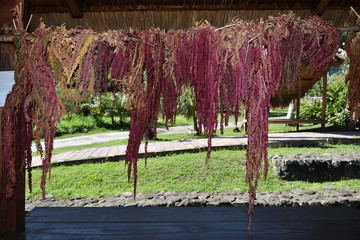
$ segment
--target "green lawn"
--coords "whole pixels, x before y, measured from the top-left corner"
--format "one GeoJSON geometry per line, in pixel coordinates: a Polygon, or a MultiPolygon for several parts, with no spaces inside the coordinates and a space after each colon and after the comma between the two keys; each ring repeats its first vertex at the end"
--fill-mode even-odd
{"type": "MultiPolygon", "coordinates": [[[[192,191],[212,192],[217,191],[233,190],[235,188],[240,189],[246,193],[248,187],[245,183],[245,163],[246,155],[245,151],[233,150],[220,150],[212,152],[212,156],[207,165],[205,163],[206,152],[196,153],[189,153],[159,157],[153,157],[148,159],[147,168],[144,167],[144,159],[140,159],[138,165],[138,193],[149,193],[155,190],[192,191]]],[[[47,193],[60,198],[112,196],[133,190],[133,184],[127,182],[127,169],[123,162],[111,162],[75,165],[73,166],[56,166],[52,168],[51,175],[51,182],[48,182],[46,187],[47,193]]],[[[311,187],[318,187],[320,191],[322,185],[332,184],[339,188],[346,187],[356,190],[360,190],[360,179],[344,179],[340,181],[330,182],[320,182],[312,183],[301,181],[286,181],[277,179],[272,172],[272,166],[270,163],[268,179],[260,181],[258,191],[272,191],[289,190],[294,188],[307,189],[311,187]]],[[[269,154],[273,154],[279,153],[284,155],[313,152],[318,154],[327,153],[350,153],[358,151],[360,144],[340,145],[321,144],[316,147],[312,146],[285,148],[269,148],[269,154]]],[[[26,192],[26,198],[39,199],[41,195],[40,185],[41,169],[33,169],[33,193],[26,192]]]]}

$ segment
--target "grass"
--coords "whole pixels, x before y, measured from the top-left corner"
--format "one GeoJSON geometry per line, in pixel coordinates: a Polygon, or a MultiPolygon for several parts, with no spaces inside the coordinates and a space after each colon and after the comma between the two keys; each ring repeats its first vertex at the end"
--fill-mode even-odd
{"type": "MultiPolygon", "coordinates": [[[[245,151],[220,150],[213,152],[208,164],[205,164],[206,152],[196,153],[187,153],[175,155],[148,158],[147,168],[144,167],[144,159],[139,159],[138,166],[138,193],[149,193],[155,190],[192,191],[212,192],[217,191],[230,191],[236,188],[246,192],[248,188],[245,182],[245,163],[246,155],[245,151]]],[[[127,169],[122,162],[107,162],[103,163],[84,164],[69,166],[56,166],[51,169],[51,181],[46,184],[47,193],[59,198],[64,198],[110,196],[133,191],[133,183],[127,181],[127,169]]],[[[321,190],[321,186],[331,184],[338,188],[345,187],[356,190],[360,189],[360,179],[347,179],[331,182],[319,182],[311,183],[303,181],[286,181],[278,179],[271,170],[272,166],[270,162],[269,173],[266,181],[260,179],[258,191],[279,191],[297,188],[306,190],[311,187],[317,187],[321,190]]],[[[313,152],[318,154],[327,153],[350,153],[358,151],[360,144],[341,145],[320,144],[316,146],[285,148],[269,148],[269,155],[279,153],[284,155],[313,152]]],[[[33,193],[26,192],[26,198],[39,199],[41,195],[40,185],[41,169],[33,169],[33,193]]]]}

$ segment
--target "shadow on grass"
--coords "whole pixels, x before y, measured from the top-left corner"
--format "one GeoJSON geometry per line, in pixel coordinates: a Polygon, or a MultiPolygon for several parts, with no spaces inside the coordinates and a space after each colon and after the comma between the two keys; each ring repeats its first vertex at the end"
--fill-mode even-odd
{"type": "Polygon", "coordinates": [[[95,121],[98,128],[104,128],[110,130],[117,130],[126,131],[130,129],[130,123],[128,122],[116,122],[113,124],[110,122],[104,121],[104,120],[100,118],[95,121]]]}
{"type": "MultiPolygon", "coordinates": [[[[322,142],[313,142],[310,144],[299,145],[295,146],[291,146],[291,148],[302,149],[315,148],[326,149],[330,149],[335,147],[329,144],[330,143],[322,142]]],[[[269,148],[280,148],[277,146],[271,146],[270,144],[269,148]]]]}

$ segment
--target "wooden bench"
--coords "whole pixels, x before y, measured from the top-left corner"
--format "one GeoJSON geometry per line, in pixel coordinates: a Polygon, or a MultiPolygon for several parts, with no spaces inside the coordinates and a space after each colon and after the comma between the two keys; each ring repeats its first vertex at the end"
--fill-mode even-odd
{"type": "Polygon", "coordinates": [[[277,119],[270,119],[268,120],[269,124],[322,124],[327,122],[324,120],[305,119],[290,119],[281,118],[277,119]]]}
{"type": "MultiPolygon", "coordinates": [[[[296,130],[299,131],[299,124],[320,124],[322,125],[322,129],[324,132],[325,125],[327,121],[325,120],[306,119],[296,119],[278,118],[269,118],[268,121],[269,124],[296,124],[296,130]]],[[[245,132],[247,128],[247,122],[245,118],[242,123],[243,123],[244,128],[245,132]]]]}

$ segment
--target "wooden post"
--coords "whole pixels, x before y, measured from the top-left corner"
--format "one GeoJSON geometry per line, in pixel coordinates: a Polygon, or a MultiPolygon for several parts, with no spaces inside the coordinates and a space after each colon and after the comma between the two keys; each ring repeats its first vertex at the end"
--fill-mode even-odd
{"type": "MultiPolygon", "coordinates": [[[[300,83],[301,84],[299,80],[299,90],[297,98],[296,115],[296,119],[300,119],[300,115],[299,117],[300,111],[300,105],[301,91],[301,87],[300,83]]],[[[299,131],[299,123],[297,123],[296,126],[296,131],[299,131]]]]}
{"type": "Polygon", "coordinates": [[[243,112],[244,115],[243,120],[244,134],[248,133],[247,132],[247,124],[246,111],[246,107],[243,112]]]}
{"type": "Polygon", "coordinates": [[[323,83],[322,100],[322,106],[321,119],[323,122],[321,124],[321,130],[324,131],[325,131],[326,112],[326,103],[327,87],[327,73],[326,71],[323,75],[323,83]]]}
{"type": "MultiPolygon", "coordinates": [[[[12,239],[18,234],[25,230],[25,181],[21,174],[21,167],[22,151],[20,146],[15,146],[16,148],[15,156],[16,162],[16,186],[13,197],[9,199],[6,199],[6,191],[7,177],[4,168],[2,160],[2,137],[0,137],[0,203],[0,233],[1,239],[12,239]]],[[[20,134],[21,128],[17,128],[15,134],[15,138],[19,138],[22,136],[20,134]]],[[[0,136],[2,136],[1,127],[0,129],[0,136]]],[[[1,114],[0,115],[0,125],[1,123],[1,114]]],[[[15,119],[16,122],[19,119],[15,119]]],[[[1,113],[1,107],[0,112],[1,113]]]]}

